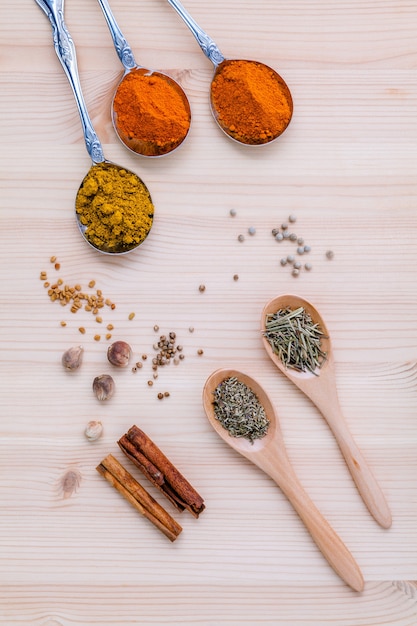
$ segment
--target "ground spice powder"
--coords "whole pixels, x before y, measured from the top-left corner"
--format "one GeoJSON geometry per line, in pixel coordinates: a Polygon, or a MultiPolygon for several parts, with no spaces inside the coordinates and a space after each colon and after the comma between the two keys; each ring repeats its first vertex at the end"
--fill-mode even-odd
{"type": "Polygon", "coordinates": [[[292,112],[292,97],[286,84],[280,76],[271,68],[262,63],[244,60],[226,60],[219,65],[211,86],[211,104],[219,124],[228,135],[243,143],[255,145],[267,143],[280,135],[286,128],[291,120],[292,112]]]}
{"type": "Polygon", "coordinates": [[[128,251],[143,242],[152,227],[154,209],[148,189],[137,175],[111,163],[103,162],[92,166],[83,181],[76,198],[76,211],[82,225],[86,228],[85,235],[89,242],[95,247],[105,252],[116,253],[128,251]]]}
{"type": "Polygon", "coordinates": [[[130,71],[122,80],[116,92],[113,103],[113,110],[115,125],[121,140],[130,148],[136,152],[150,156],[155,156],[167,153],[174,149],[185,139],[190,126],[191,114],[189,104],[181,89],[168,77],[156,72],[149,74],[147,70],[138,68],[130,71]]]}

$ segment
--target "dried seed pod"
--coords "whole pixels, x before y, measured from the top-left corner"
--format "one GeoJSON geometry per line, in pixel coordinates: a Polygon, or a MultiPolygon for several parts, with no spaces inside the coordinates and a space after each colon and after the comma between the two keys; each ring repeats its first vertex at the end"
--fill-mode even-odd
{"type": "Polygon", "coordinates": [[[132,351],[130,345],[123,341],[117,341],[109,346],[107,353],[107,357],[110,363],[118,367],[125,367],[128,365],[131,355],[132,351]]]}
{"type": "Polygon", "coordinates": [[[104,374],[94,378],[93,385],[92,385],[94,393],[99,401],[104,401],[109,399],[113,396],[115,389],[115,384],[113,379],[109,374],[104,374]]]}
{"type": "Polygon", "coordinates": [[[86,437],[89,441],[96,441],[102,436],[103,430],[102,422],[93,420],[88,423],[85,429],[84,433],[86,437]]]}
{"type": "Polygon", "coordinates": [[[75,346],[77,347],[72,347],[65,351],[62,357],[62,364],[65,369],[72,371],[77,370],[81,366],[82,362],[84,349],[80,346],[75,346]]]}

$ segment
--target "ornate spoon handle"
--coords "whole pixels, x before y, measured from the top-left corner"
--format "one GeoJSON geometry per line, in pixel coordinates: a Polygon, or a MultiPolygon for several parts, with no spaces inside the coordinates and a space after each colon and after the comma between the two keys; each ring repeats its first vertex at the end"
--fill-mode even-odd
{"type": "Polygon", "coordinates": [[[214,41],[210,38],[206,32],[202,30],[196,22],[184,8],[178,0],[167,0],[170,5],[174,8],[192,32],[202,50],[216,68],[225,58],[214,41]]]}
{"type": "Polygon", "coordinates": [[[77,64],[75,46],[64,20],[64,0],[34,0],[47,16],[51,24],[53,32],[53,38],[55,50],[69,81],[73,91],[80,115],[86,147],[91,158],[94,163],[104,162],[105,160],[101,144],[90,120],[82,93],[77,64]]]}
{"type": "Polygon", "coordinates": [[[102,10],[110,31],[117,54],[126,71],[137,67],[133,53],[127,41],[123,35],[115,19],[107,0],[97,0],[102,10]]]}

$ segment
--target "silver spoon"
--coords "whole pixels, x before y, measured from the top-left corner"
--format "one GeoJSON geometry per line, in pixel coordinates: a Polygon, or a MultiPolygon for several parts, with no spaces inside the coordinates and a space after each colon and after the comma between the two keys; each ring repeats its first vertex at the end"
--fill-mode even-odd
{"type": "MultiPolygon", "coordinates": [[[[227,136],[245,145],[261,145],[272,142],[279,137],[288,126],[291,120],[293,111],[293,102],[289,88],[281,76],[272,68],[259,61],[231,59],[226,59],[214,41],[195,21],[178,0],[167,0],[180,16],[193,34],[203,52],[214,65],[215,70],[210,89],[210,105],[213,116],[218,125],[227,136]],[[235,96],[233,83],[226,79],[223,83],[222,89],[230,90],[230,95],[234,100],[233,125],[224,118],[216,103],[214,88],[217,79],[222,75],[227,75],[229,68],[237,62],[247,69],[263,68],[271,79],[269,86],[271,92],[270,96],[269,107],[272,111],[271,116],[276,122],[273,131],[268,133],[264,138],[259,135],[254,138],[250,136],[243,130],[245,122],[245,115],[239,115],[239,102],[235,96]]],[[[246,106],[256,106],[249,92],[245,98],[246,106]]]]}
{"type": "Polygon", "coordinates": [[[112,103],[112,119],[115,130],[121,141],[133,152],[146,156],[160,156],[170,153],[182,144],[188,134],[191,121],[191,112],[188,98],[180,85],[171,77],[163,73],[150,70],[138,65],[135,61],[132,50],[122,33],[115,19],[107,0],[98,0],[109,28],[117,54],[125,70],[124,74],[116,90],[112,103]],[[144,107],[141,103],[145,95],[151,99],[153,115],[147,117],[147,126],[151,125],[151,131],[148,135],[142,125],[139,133],[126,132],[125,126],[120,119],[128,106],[130,112],[136,111],[139,119],[144,107]],[[168,87],[165,92],[169,100],[162,105],[151,84],[158,79],[162,87],[168,87]],[[175,125],[173,134],[176,140],[160,141],[155,138],[163,127],[168,128],[175,125]],[[132,80],[140,81],[140,85],[143,89],[142,96],[139,89],[131,90],[132,80]],[[122,90],[130,93],[129,101],[125,103],[125,98],[117,99],[122,90]],[[178,122],[179,112],[181,113],[181,123],[178,122]]]}
{"type": "Polygon", "coordinates": [[[263,388],[252,377],[233,369],[219,369],[211,374],[205,384],[203,391],[203,404],[209,422],[220,437],[235,450],[260,468],[276,482],[291,503],[324,556],[339,576],[356,591],[362,591],[364,586],[363,577],[359,567],[348,549],[306,493],[299,480],[288,456],[277,416],[270,400],[263,388]],[[264,409],[269,422],[267,434],[263,438],[257,439],[252,443],[245,437],[232,437],[216,417],[213,403],[215,390],[222,382],[230,377],[234,377],[251,389],[264,409]]]}
{"type": "MultiPolygon", "coordinates": [[[[127,173],[149,201],[149,206],[153,208],[149,192],[142,180],[134,173],[105,159],[100,141],[94,129],[86,107],[82,92],[78,71],[75,46],[64,20],[64,0],[34,0],[47,16],[52,26],[55,51],[73,90],[81,121],[87,151],[91,158],[92,164],[90,171],[94,168],[108,169],[109,171],[127,173]]],[[[80,216],[76,210],[76,217],[79,229],[86,241],[93,247],[101,252],[109,254],[123,254],[132,250],[142,243],[150,231],[153,221],[153,212],[148,214],[150,225],[142,235],[140,242],[126,243],[122,239],[117,244],[110,247],[106,241],[99,244],[89,239],[89,224],[82,223],[80,216]]],[[[77,194],[77,199],[79,198],[83,184],[82,182],[77,194]]]]}

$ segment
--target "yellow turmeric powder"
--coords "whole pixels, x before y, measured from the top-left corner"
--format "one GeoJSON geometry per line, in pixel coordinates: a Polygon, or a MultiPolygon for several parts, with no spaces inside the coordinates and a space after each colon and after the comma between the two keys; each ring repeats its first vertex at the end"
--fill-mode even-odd
{"type": "Polygon", "coordinates": [[[220,126],[228,135],[245,144],[265,144],[279,136],[287,127],[291,119],[293,106],[290,92],[285,82],[273,69],[260,62],[243,60],[225,60],[218,67],[211,86],[211,103],[213,111],[220,126]]]}
{"type": "Polygon", "coordinates": [[[168,153],[180,145],[188,133],[191,119],[191,113],[188,101],[179,85],[168,76],[155,72],[149,74],[147,69],[138,68],[130,71],[123,79],[117,89],[113,102],[113,116],[116,130],[120,138],[129,148],[138,153],[149,156],[156,156],[168,153]]]}
{"type": "Polygon", "coordinates": [[[148,189],[137,175],[112,163],[105,162],[93,164],[83,181],[78,192],[76,200],[76,211],[88,241],[95,247],[105,252],[114,253],[127,252],[141,243],[147,236],[153,224],[154,209],[148,189]]]}

